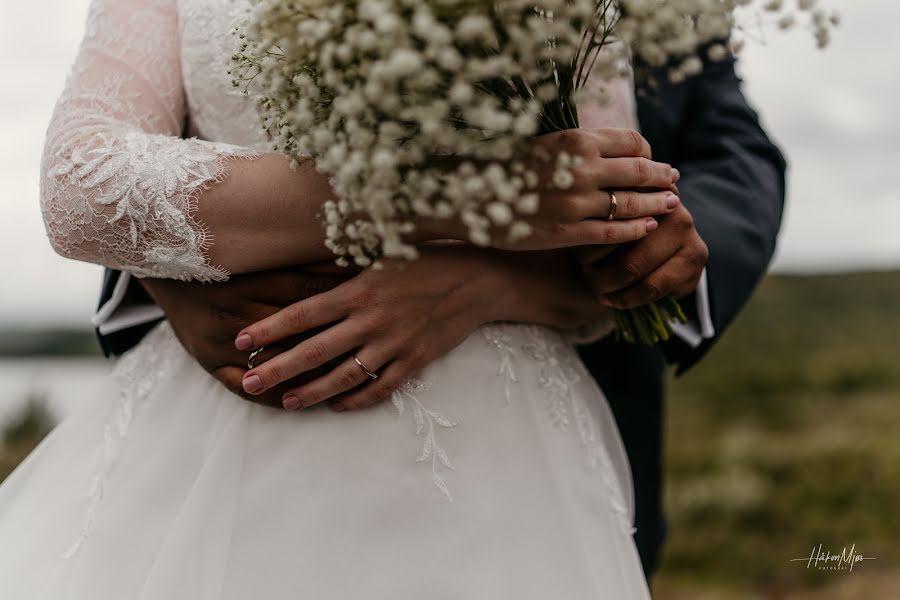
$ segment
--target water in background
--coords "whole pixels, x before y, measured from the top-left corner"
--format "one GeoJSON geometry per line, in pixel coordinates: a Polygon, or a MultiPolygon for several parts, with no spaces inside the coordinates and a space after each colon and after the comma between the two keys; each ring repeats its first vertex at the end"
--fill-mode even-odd
{"type": "Polygon", "coordinates": [[[43,359],[0,360],[0,425],[19,414],[24,409],[29,399],[36,399],[45,404],[55,419],[62,419],[90,399],[111,367],[111,363],[95,358],[69,358],[55,359],[41,358],[43,359]]]}

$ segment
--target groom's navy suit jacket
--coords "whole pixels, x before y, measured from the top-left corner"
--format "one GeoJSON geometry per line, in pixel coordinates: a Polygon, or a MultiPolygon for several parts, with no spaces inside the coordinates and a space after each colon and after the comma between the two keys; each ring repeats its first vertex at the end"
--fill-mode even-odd
{"type": "MultiPolygon", "coordinates": [[[[724,332],[748,298],[770,262],[781,220],[785,187],[785,161],[761,128],[756,113],[749,107],[741,91],[732,60],[707,66],[702,74],[678,86],[665,85],[637,103],[642,132],[651,145],[656,160],[672,164],[681,170],[680,193],[710,251],[707,275],[711,314],[716,336],[693,348],[677,339],[661,350],[631,345],[609,339],[581,348],[582,358],[606,394],[614,412],[630,459],[635,484],[637,543],[648,576],[657,565],[665,530],[661,504],[664,367],[667,360],[682,372],[697,362],[724,332]]],[[[120,354],[135,345],[154,324],[149,323],[99,337],[106,355],[120,354]]],[[[119,272],[106,270],[100,306],[111,298],[119,272]]],[[[128,289],[141,303],[150,301],[137,284],[128,289]]]]}

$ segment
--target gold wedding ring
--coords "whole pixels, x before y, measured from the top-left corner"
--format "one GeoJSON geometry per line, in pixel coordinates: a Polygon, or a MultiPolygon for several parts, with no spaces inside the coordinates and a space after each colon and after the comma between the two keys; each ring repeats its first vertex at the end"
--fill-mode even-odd
{"type": "Polygon", "coordinates": [[[610,212],[607,220],[610,221],[614,220],[618,209],[618,204],[616,196],[614,192],[608,192],[610,196],[611,205],[610,206],[610,212]]]}
{"type": "Polygon", "coordinates": [[[379,376],[366,367],[360,359],[354,354],[353,358],[357,365],[373,380],[378,380],[379,376]]]}
{"type": "Polygon", "coordinates": [[[248,359],[247,363],[248,369],[253,369],[255,365],[255,360],[265,349],[265,347],[261,347],[251,353],[248,359]]]}

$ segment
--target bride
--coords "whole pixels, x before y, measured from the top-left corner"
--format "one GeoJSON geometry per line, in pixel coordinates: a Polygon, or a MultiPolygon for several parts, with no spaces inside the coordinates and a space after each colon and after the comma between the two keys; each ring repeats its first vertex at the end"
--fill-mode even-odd
{"type": "MultiPolygon", "coordinates": [[[[347,598],[629,599],[650,597],[633,542],[631,484],[626,457],[605,399],[568,342],[573,337],[544,326],[555,321],[534,316],[531,324],[490,324],[461,336],[457,347],[405,382],[387,402],[359,411],[328,410],[327,403],[288,413],[245,401],[224,388],[193,361],[164,321],[122,359],[91,403],[60,424],[0,488],[0,598],[109,600],[347,598]]],[[[147,277],[203,281],[329,259],[317,211],[332,192],[313,168],[290,169],[288,158],[268,152],[250,99],[231,88],[228,71],[233,29],[246,8],[244,0],[93,0],[80,54],[50,125],[43,164],[42,207],[51,242],[59,253],[147,277]]],[[[678,172],[637,155],[633,134],[608,129],[545,136],[537,142],[552,152],[569,150],[592,158],[567,193],[548,193],[532,223],[535,234],[516,247],[477,250],[462,243],[432,242],[458,238],[454,223],[419,223],[423,255],[407,272],[426,278],[445,268],[462,280],[478,269],[513,287],[534,278],[530,265],[555,264],[556,281],[570,276],[566,248],[627,242],[652,233],[656,216],[672,210],[672,194],[624,190],[670,188],[678,172]],[[620,203],[615,221],[610,192],[615,189],[620,203]]],[[[337,393],[398,371],[389,350],[356,338],[338,325],[328,330],[332,353],[310,352],[310,341],[279,354],[261,355],[243,383],[247,393],[258,394],[303,371],[338,360],[325,400],[337,393]]],[[[352,318],[327,302],[304,306],[311,319],[298,329],[296,307],[237,333],[237,347],[249,353],[313,326],[352,318]]],[[[591,124],[636,128],[630,84],[622,82],[616,101],[590,115],[591,124]]],[[[609,331],[604,314],[577,285],[559,284],[540,293],[579,295],[595,334],[609,331]]],[[[309,405],[297,390],[284,395],[285,409],[309,405]]],[[[500,311],[493,321],[514,320],[500,311]]]]}

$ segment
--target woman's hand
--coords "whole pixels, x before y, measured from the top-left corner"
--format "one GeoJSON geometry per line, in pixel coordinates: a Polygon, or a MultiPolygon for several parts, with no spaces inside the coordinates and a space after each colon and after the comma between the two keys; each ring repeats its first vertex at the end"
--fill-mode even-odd
{"type": "Polygon", "coordinates": [[[680,176],[670,165],[652,161],[649,145],[637,131],[618,129],[574,129],[542,136],[536,139],[536,155],[545,157],[534,162],[531,167],[543,182],[553,181],[557,156],[563,153],[579,157],[577,166],[570,167],[571,184],[563,190],[553,185],[541,190],[538,213],[524,219],[531,226],[532,234],[517,241],[504,240],[505,236],[501,231],[494,235],[496,247],[513,250],[542,250],[595,245],[615,245],[639,240],[658,227],[655,217],[671,213],[679,204],[679,197],[671,191],[680,176]],[[614,220],[607,220],[613,211],[612,192],[618,201],[614,220]]]}
{"type": "MultiPolygon", "coordinates": [[[[356,272],[337,268],[330,262],[291,269],[232,276],[227,282],[208,284],[167,279],[133,278],[131,285],[143,287],[165,314],[168,322],[184,348],[208,373],[228,389],[247,400],[282,409],[282,392],[327,372],[328,366],[304,374],[303,378],[293,379],[260,395],[251,396],[242,390],[243,375],[247,371],[248,353],[236,350],[234,344],[235,332],[276,313],[289,305],[332,289],[348,280],[356,272]]],[[[304,339],[299,336],[270,345],[256,359],[260,363],[295,346],[304,339]]],[[[307,337],[316,333],[308,332],[307,337]]]]}
{"type": "MultiPolygon", "coordinates": [[[[417,261],[385,260],[383,269],[369,269],[333,290],[297,303],[241,331],[234,345],[244,351],[267,346],[294,335],[327,325],[323,331],[247,372],[243,380],[243,388],[248,394],[257,395],[285,381],[336,359],[343,359],[328,374],[282,394],[284,406],[289,409],[306,408],[346,393],[364,384],[366,404],[387,398],[427,364],[450,351],[480,325],[493,319],[498,290],[492,284],[491,263],[482,258],[480,251],[459,245],[425,248],[417,261]],[[353,353],[369,369],[380,375],[374,382],[353,359],[353,353]]],[[[363,396],[357,393],[345,397],[345,406],[362,405],[363,396]]]]}
{"type": "Polygon", "coordinates": [[[292,378],[337,359],[341,362],[330,372],[285,392],[282,397],[286,409],[306,408],[330,400],[335,410],[364,408],[389,397],[425,366],[448,353],[481,325],[495,321],[527,322],[568,329],[597,318],[607,310],[596,302],[576,263],[565,253],[511,253],[479,249],[458,245],[425,247],[417,261],[386,261],[383,270],[369,269],[335,289],[297,303],[242,330],[234,343],[241,352],[277,344],[281,340],[327,325],[324,330],[244,374],[243,388],[249,395],[260,395],[292,378]],[[373,381],[353,359],[353,353],[368,368],[380,376],[373,381]]]}

